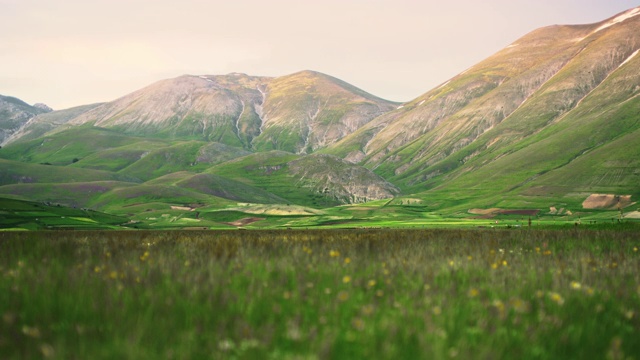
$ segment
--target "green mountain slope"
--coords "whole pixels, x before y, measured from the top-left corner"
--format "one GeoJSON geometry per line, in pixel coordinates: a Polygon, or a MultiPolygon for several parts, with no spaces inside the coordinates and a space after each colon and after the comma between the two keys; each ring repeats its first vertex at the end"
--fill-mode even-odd
{"type": "Polygon", "coordinates": [[[401,108],[372,121],[323,152],[335,154],[362,164],[395,183],[409,193],[427,190],[455,193],[470,191],[475,199],[494,196],[518,198],[532,186],[537,186],[536,194],[547,199],[575,192],[607,191],[611,192],[638,193],[638,185],[632,185],[637,171],[637,165],[634,141],[637,137],[640,58],[637,54],[640,47],[640,9],[632,10],[596,24],[573,26],[553,26],[537,30],[521,38],[503,50],[401,108]],[[608,178],[606,187],[597,185],[601,177],[608,178]],[[624,146],[625,150],[616,150],[618,146],[624,146]],[[545,188],[556,190],[544,193],[545,188]],[[558,184],[562,179],[571,181],[558,184]]]}
{"type": "Polygon", "coordinates": [[[0,159],[0,185],[4,185],[26,183],[69,183],[76,182],[109,181],[139,182],[139,180],[128,176],[106,171],[95,170],[49,165],[32,164],[0,159]]]}
{"type": "Polygon", "coordinates": [[[276,78],[269,82],[263,90],[264,100],[261,117],[263,121],[261,132],[253,141],[253,147],[257,150],[282,150],[297,153],[310,153],[333,143],[356,130],[376,117],[393,109],[397,104],[383,100],[330,76],[311,71],[304,71],[287,76],[276,78]]]}

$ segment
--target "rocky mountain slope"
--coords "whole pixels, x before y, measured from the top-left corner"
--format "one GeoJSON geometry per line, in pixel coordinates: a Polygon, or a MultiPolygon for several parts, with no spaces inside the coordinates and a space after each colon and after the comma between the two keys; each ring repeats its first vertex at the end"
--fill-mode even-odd
{"type": "Polygon", "coordinates": [[[28,121],[37,115],[47,113],[53,110],[44,104],[36,104],[32,106],[14,97],[0,95],[0,146],[5,144],[10,137],[28,121]]]}
{"type": "Polygon", "coordinates": [[[394,108],[396,104],[378,98],[339,80],[317,72],[304,71],[287,76],[275,78],[249,76],[244,74],[233,74],[218,76],[185,76],[161,81],[111,102],[103,104],[72,119],[67,125],[74,126],[85,124],[114,129],[128,134],[175,139],[188,139],[213,141],[257,151],[276,149],[299,153],[308,153],[331,144],[349,134],[379,115],[394,108]]]}
{"type": "Polygon", "coordinates": [[[42,113],[31,118],[19,127],[8,137],[4,139],[4,144],[9,144],[15,142],[21,142],[36,139],[51,131],[53,131],[64,125],[69,121],[90,110],[102,104],[90,104],[67,109],[42,113]]]}

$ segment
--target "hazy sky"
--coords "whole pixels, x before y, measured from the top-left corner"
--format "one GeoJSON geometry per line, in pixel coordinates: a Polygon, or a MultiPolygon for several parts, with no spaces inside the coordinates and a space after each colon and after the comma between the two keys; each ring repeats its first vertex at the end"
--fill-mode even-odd
{"type": "Polygon", "coordinates": [[[240,72],[255,75],[280,76],[307,69],[319,71],[337,77],[378,96],[395,101],[411,100],[501,49],[530,31],[546,25],[593,23],[640,5],[640,0],[542,0],[528,1],[506,0],[312,0],[209,0],[0,0],[0,94],[18,97],[29,103],[43,102],[56,109],[97,102],[109,101],[161,79],[187,74],[222,74],[240,72]]]}

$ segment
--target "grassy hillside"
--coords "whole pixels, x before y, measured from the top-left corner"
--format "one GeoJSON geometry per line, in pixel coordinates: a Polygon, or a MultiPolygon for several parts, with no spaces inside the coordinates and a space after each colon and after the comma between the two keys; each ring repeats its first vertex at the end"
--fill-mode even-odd
{"type": "Polygon", "coordinates": [[[17,142],[6,146],[0,149],[0,158],[9,159],[17,161],[35,163],[47,163],[64,166],[74,163],[74,159],[78,160],[99,152],[128,145],[143,139],[130,137],[111,130],[89,126],[73,127],[52,135],[24,142],[17,142]]]}
{"type": "Polygon", "coordinates": [[[26,200],[36,200],[42,202],[48,202],[75,207],[88,207],[99,197],[106,192],[119,188],[124,188],[137,185],[133,183],[116,181],[93,181],[91,182],[59,183],[46,183],[16,184],[0,186],[0,194],[26,200]]]}
{"type": "Polygon", "coordinates": [[[472,189],[477,198],[494,194],[513,195],[524,194],[533,194],[551,199],[577,192],[581,193],[596,192],[639,195],[638,180],[638,145],[640,138],[640,124],[638,115],[640,111],[640,97],[629,97],[620,89],[633,89],[640,79],[635,69],[640,62],[638,58],[615,71],[599,86],[583,99],[580,106],[567,112],[560,121],[554,123],[521,141],[493,152],[483,152],[447,176],[448,180],[441,185],[441,189],[472,189]]]}
{"type": "Polygon", "coordinates": [[[0,230],[32,230],[65,228],[84,229],[117,229],[129,221],[124,217],[120,217],[86,209],[78,209],[37,202],[19,200],[0,197],[0,230]]]}
{"type": "Polygon", "coordinates": [[[105,171],[94,170],[52,165],[33,164],[0,159],[0,185],[27,183],[61,183],[80,182],[103,181],[109,181],[140,182],[136,179],[128,176],[105,171]]]}

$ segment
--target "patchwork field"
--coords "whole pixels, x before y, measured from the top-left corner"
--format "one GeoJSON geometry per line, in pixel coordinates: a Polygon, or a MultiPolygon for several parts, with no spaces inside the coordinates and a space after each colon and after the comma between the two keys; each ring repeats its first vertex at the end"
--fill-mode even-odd
{"type": "Polygon", "coordinates": [[[202,358],[275,359],[383,358],[392,359],[510,358],[529,359],[552,358],[600,358],[623,359],[640,355],[640,241],[635,224],[619,224],[597,229],[571,228],[564,230],[515,229],[285,230],[236,231],[108,231],[0,232],[0,359],[47,358],[125,358],[148,359],[202,358]]]}

